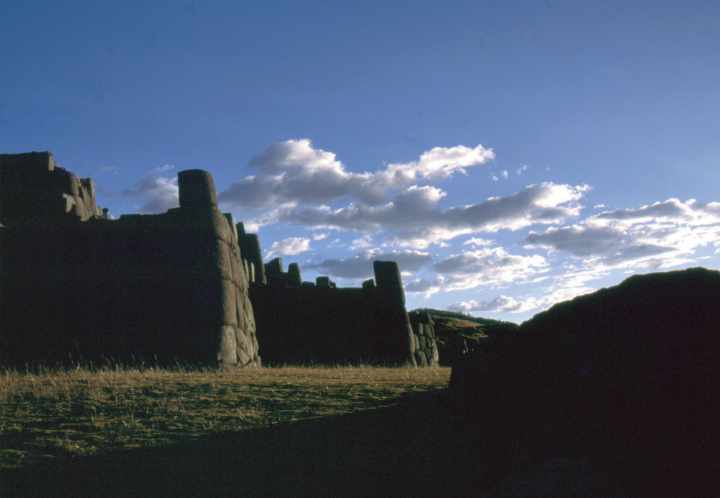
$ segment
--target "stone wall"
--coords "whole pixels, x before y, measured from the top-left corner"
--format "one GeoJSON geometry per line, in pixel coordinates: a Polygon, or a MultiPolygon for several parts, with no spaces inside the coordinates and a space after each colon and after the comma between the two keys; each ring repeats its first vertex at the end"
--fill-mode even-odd
{"type": "Polygon", "coordinates": [[[102,216],[102,212],[97,208],[95,200],[95,188],[91,179],[81,179],[56,164],[52,155],[48,152],[34,152],[23,154],[0,154],[0,219],[4,225],[40,221],[50,222],[81,221],[102,216]]]}
{"type": "Polygon", "coordinates": [[[418,336],[413,333],[405,307],[404,294],[397,263],[374,261],[374,268],[377,284],[372,280],[365,282],[362,288],[339,288],[326,276],[317,277],[316,282],[302,282],[300,267],[292,262],[285,272],[281,258],[276,258],[264,265],[267,284],[257,282],[251,286],[251,298],[257,322],[258,337],[265,361],[274,364],[312,363],[331,364],[373,364],[429,366],[437,363],[437,349],[431,330],[418,336]]]}
{"type": "Polygon", "coordinates": [[[428,312],[413,312],[409,314],[413,334],[414,352],[415,360],[418,366],[434,366],[439,365],[440,360],[434,321],[428,312]]]}
{"type": "Polygon", "coordinates": [[[77,177],[54,165],[51,154],[0,155],[0,233],[0,362],[7,364],[116,360],[166,364],[178,361],[224,366],[260,366],[253,311],[248,297],[248,277],[240,255],[239,238],[231,218],[217,209],[212,178],[204,171],[190,170],[179,173],[180,207],[159,215],[125,215],[116,220],[105,219],[97,208],[90,180],[75,181],[77,177]],[[28,193],[28,210],[21,209],[25,201],[19,193],[28,193]]]}
{"type": "Polygon", "coordinates": [[[266,278],[262,258],[259,239],[257,234],[250,234],[246,233],[243,223],[237,223],[236,230],[238,235],[243,261],[248,270],[247,273],[249,281],[252,283],[266,284],[266,278]]]}
{"type": "Polygon", "coordinates": [[[155,364],[183,362],[229,366],[260,366],[259,348],[271,363],[354,363],[436,365],[437,351],[432,324],[426,321],[417,324],[413,333],[407,311],[400,273],[397,263],[374,261],[375,280],[366,281],[361,288],[339,288],[327,277],[318,277],[315,282],[303,282],[300,267],[293,262],[285,272],[279,258],[264,264],[257,235],[245,233],[244,226],[218,210],[212,176],[201,170],[181,171],[178,178],[180,207],[158,215],[125,215],[113,221],[97,206],[92,180],[79,178],[56,164],[51,153],[0,155],[0,364],[65,363],[80,361],[143,361],[155,364]]]}

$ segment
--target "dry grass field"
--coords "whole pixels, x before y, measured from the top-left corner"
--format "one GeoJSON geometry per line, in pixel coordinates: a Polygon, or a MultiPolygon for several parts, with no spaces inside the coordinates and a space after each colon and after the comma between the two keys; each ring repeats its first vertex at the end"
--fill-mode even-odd
{"type": "Polygon", "coordinates": [[[441,395],[449,380],[449,368],[287,367],[220,372],[214,371],[137,369],[48,371],[40,373],[5,372],[0,377],[0,496],[439,496],[454,488],[459,496],[470,481],[485,479],[469,455],[478,449],[478,441],[468,440],[462,427],[454,427],[441,395]]]}
{"type": "Polygon", "coordinates": [[[201,438],[215,433],[242,430],[347,414],[390,406],[408,394],[445,388],[449,377],[448,368],[411,369],[359,367],[351,368],[330,368],[286,367],[238,370],[233,372],[138,369],[49,371],[41,374],[6,372],[0,376],[0,468],[6,469],[35,463],[41,460],[70,458],[79,455],[90,455],[121,449],[163,446],[175,442],[201,438]]]}

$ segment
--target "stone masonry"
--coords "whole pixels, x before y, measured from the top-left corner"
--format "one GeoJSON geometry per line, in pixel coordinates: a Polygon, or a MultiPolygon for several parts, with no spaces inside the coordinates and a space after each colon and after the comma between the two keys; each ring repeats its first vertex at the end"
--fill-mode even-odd
{"type": "Polygon", "coordinates": [[[0,156],[0,347],[0,363],[20,365],[28,363],[64,363],[80,361],[143,361],[163,364],[186,362],[233,367],[260,366],[253,311],[248,296],[249,280],[241,259],[239,237],[231,217],[218,211],[212,177],[201,169],[179,172],[180,207],[159,215],[125,215],[116,220],[108,219],[96,205],[92,181],[80,179],[56,165],[50,152],[0,156]]]}
{"type": "Polygon", "coordinates": [[[0,365],[67,364],[80,361],[167,364],[183,363],[237,367],[261,366],[260,350],[270,363],[362,363],[429,366],[437,364],[437,350],[431,324],[423,323],[413,330],[406,309],[400,270],[395,262],[374,261],[375,278],[364,282],[361,288],[340,288],[325,275],[313,282],[303,282],[299,264],[291,263],[286,272],[279,257],[264,264],[258,235],[246,233],[242,223],[235,223],[231,215],[219,212],[212,176],[203,170],[186,170],[178,173],[179,207],[157,215],[123,215],[113,220],[96,203],[93,180],[81,179],[57,164],[49,152],[0,155],[0,365]]]}
{"type": "MultiPolygon", "coordinates": [[[[378,260],[373,263],[375,278],[364,282],[361,288],[340,288],[326,276],[318,276],[315,282],[303,282],[299,265],[292,262],[284,272],[282,258],[276,258],[263,265],[266,281],[256,278],[251,285],[251,298],[257,323],[257,333],[265,361],[273,364],[310,363],[333,364],[364,363],[375,364],[433,366],[438,364],[437,349],[431,324],[419,329],[419,335],[413,332],[405,306],[405,298],[398,263],[378,260]]],[[[257,265],[261,248],[253,245],[254,252],[242,252],[247,265],[257,265]]],[[[247,233],[245,237],[253,237],[256,242],[258,237],[247,233]]],[[[244,233],[244,228],[239,226],[238,231],[244,233]]]]}

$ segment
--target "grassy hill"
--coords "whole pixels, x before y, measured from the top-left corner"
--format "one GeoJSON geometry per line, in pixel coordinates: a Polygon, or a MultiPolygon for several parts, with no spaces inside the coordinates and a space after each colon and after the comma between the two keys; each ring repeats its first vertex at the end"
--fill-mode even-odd
{"type": "Polygon", "coordinates": [[[473,316],[445,310],[440,310],[429,308],[419,308],[411,312],[426,312],[430,314],[436,322],[439,321],[445,323],[450,327],[461,329],[466,328],[475,328],[480,329],[485,333],[489,332],[491,333],[495,331],[501,332],[507,330],[516,330],[518,326],[511,322],[507,322],[473,316]]]}

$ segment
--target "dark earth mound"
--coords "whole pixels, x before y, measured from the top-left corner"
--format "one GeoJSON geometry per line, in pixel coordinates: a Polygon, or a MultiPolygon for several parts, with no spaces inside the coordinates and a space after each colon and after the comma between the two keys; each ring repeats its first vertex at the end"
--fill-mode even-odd
{"type": "Polygon", "coordinates": [[[637,492],[681,496],[707,495],[711,479],[720,468],[720,457],[715,450],[718,433],[720,362],[720,272],[697,268],[688,270],[631,277],[619,285],[562,303],[524,323],[516,334],[500,335],[454,366],[450,389],[459,408],[468,419],[482,424],[499,445],[513,444],[531,459],[540,460],[561,456],[592,459],[594,464],[606,468],[637,492]]]}

